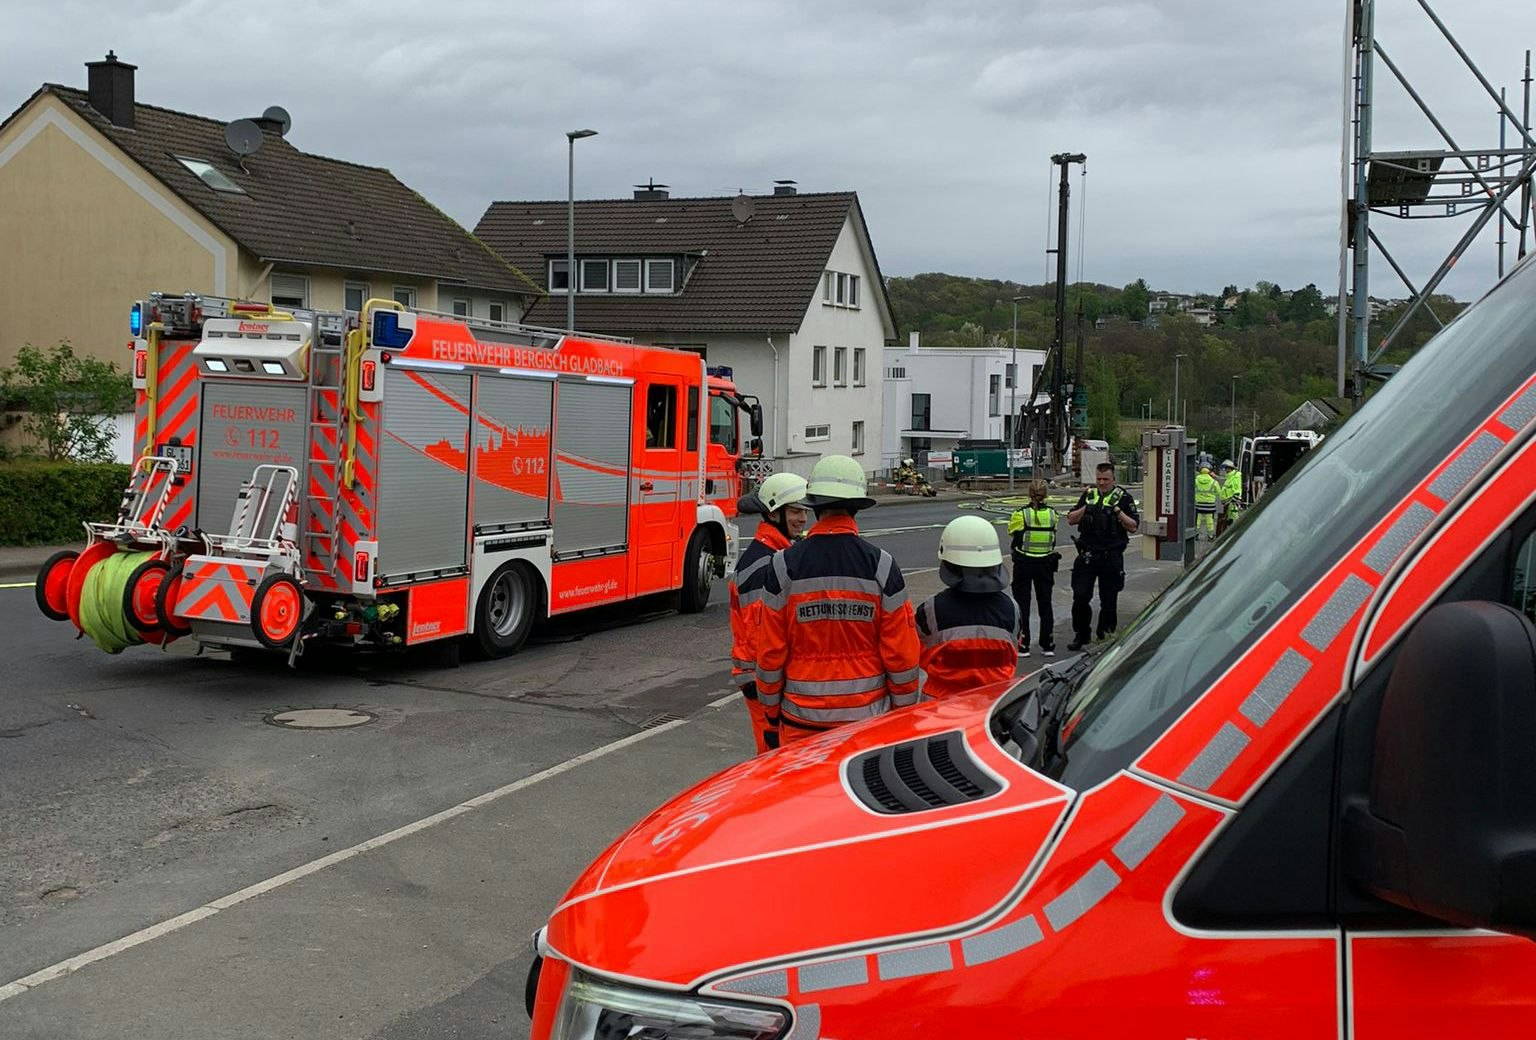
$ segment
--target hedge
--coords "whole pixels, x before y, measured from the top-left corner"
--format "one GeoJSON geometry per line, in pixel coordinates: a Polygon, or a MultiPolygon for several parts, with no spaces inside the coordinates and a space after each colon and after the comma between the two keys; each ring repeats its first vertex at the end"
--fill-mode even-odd
{"type": "Polygon", "coordinates": [[[70,544],[83,541],[82,521],[109,521],[115,517],[129,475],[128,465],[30,461],[0,464],[0,545],[29,545],[70,544]]]}

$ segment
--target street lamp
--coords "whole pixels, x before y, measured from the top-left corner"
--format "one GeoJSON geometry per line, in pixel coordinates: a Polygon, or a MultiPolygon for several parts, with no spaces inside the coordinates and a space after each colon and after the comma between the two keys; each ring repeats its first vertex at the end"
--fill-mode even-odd
{"type": "Polygon", "coordinates": [[[1235,459],[1236,455],[1235,444],[1235,396],[1237,381],[1239,376],[1235,374],[1231,377],[1232,382],[1231,399],[1230,439],[1228,459],[1235,459]]]}
{"type": "Polygon", "coordinates": [[[568,145],[568,244],[567,287],[567,333],[574,333],[574,305],[577,282],[574,254],[574,144],[577,139],[595,136],[597,131],[589,129],[567,131],[568,145]]]}
{"type": "Polygon", "coordinates": [[[1015,295],[1012,299],[1013,308],[1012,325],[1012,377],[1010,381],[1010,407],[1009,430],[1006,455],[1009,475],[1009,490],[1011,495],[1014,490],[1014,445],[1018,438],[1019,413],[1017,407],[1017,386],[1019,378],[1019,370],[1017,362],[1018,302],[1026,297],[1015,295]]]}
{"type": "Polygon", "coordinates": [[[1180,422],[1180,407],[1179,380],[1180,360],[1188,357],[1188,355],[1183,353],[1178,353],[1174,355],[1175,359],[1175,373],[1174,396],[1171,421],[1175,423],[1180,422]]]}

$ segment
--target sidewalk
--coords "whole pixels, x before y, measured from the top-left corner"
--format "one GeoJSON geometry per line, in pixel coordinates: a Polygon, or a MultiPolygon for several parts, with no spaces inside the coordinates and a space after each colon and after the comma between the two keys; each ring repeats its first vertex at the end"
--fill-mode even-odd
{"type": "Polygon", "coordinates": [[[81,545],[77,542],[66,546],[0,546],[0,584],[4,584],[33,581],[42,563],[55,553],[65,548],[79,550],[81,545]]]}

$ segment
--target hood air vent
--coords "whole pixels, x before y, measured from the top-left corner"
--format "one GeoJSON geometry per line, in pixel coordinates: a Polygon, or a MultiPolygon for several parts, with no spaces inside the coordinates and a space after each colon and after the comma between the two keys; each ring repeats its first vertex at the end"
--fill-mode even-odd
{"type": "Polygon", "coordinates": [[[908,814],[976,801],[998,793],[1001,787],[970,754],[961,732],[956,731],[871,751],[852,760],[848,768],[850,786],[857,798],[867,807],[882,814],[908,814]]]}

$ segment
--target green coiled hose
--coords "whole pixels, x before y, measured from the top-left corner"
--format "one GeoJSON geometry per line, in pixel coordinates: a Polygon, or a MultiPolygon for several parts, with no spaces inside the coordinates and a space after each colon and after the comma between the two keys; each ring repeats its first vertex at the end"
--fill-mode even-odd
{"type": "Polygon", "coordinates": [[[127,581],[136,567],[155,556],[150,552],[128,552],[115,554],[100,561],[87,572],[82,590],[79,611],[82,630],[105,652],[116,655],[129,646],[143,643],[142,635],[127,621],[124,610],[127,581]]]}

